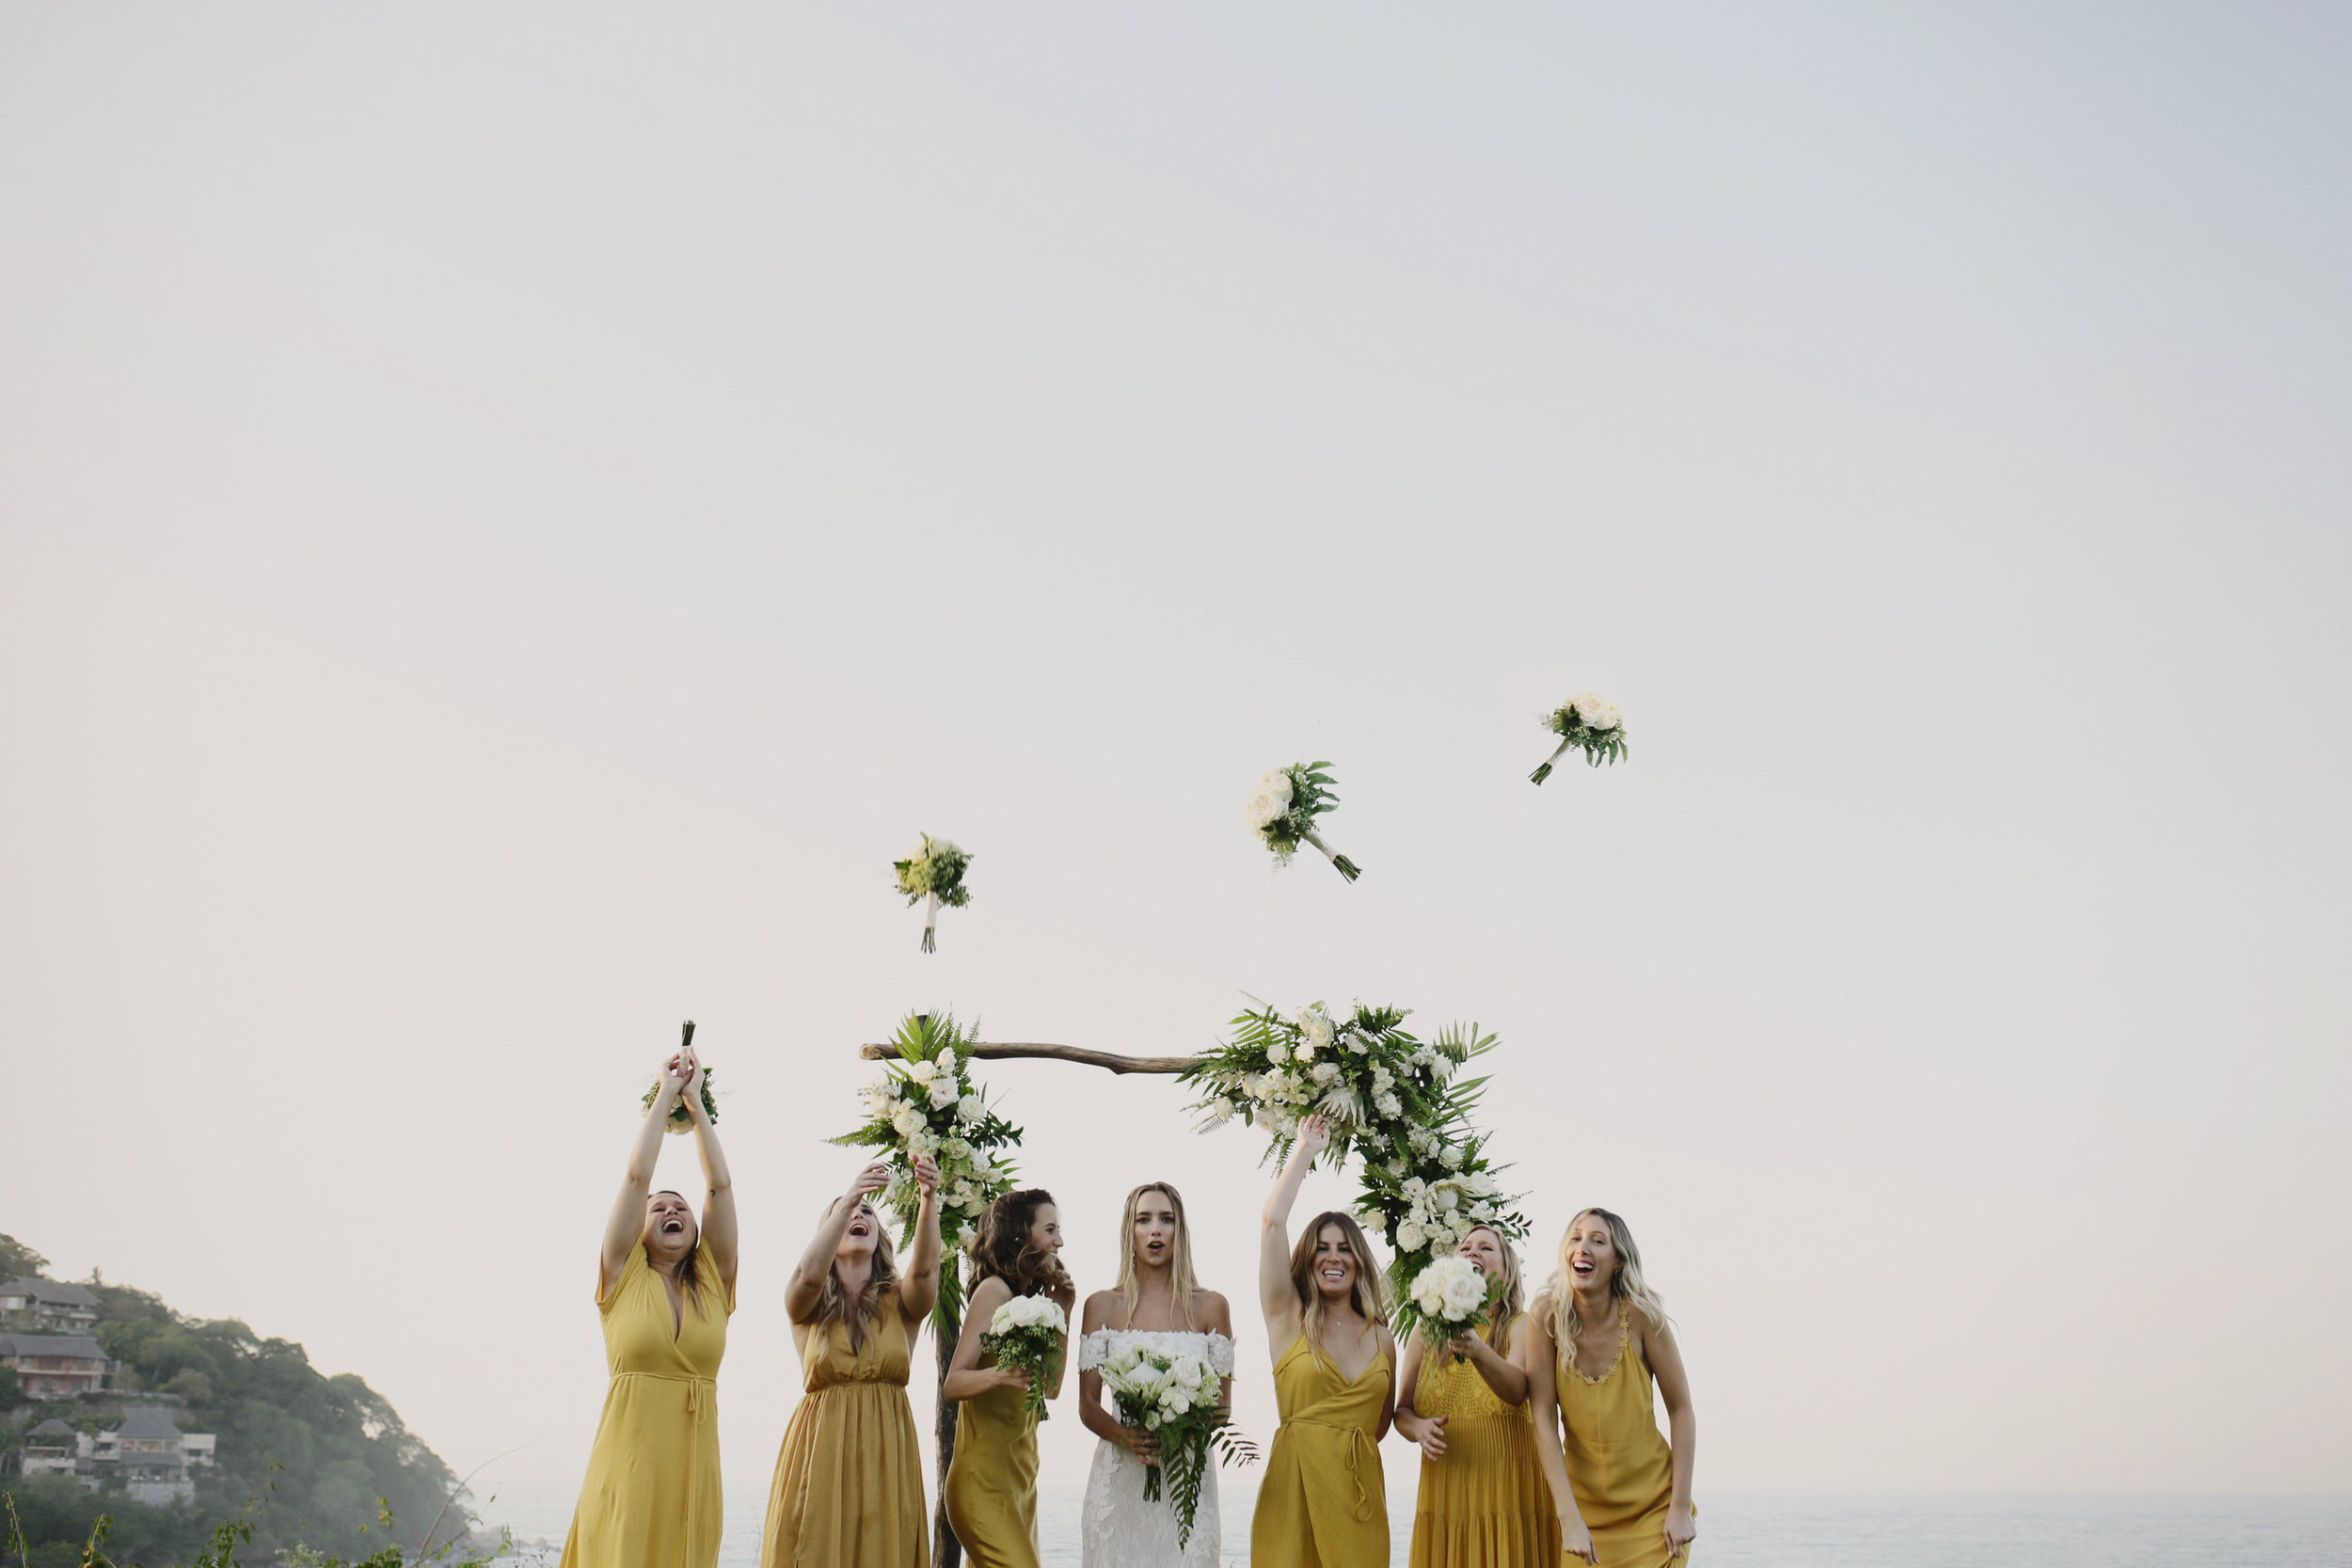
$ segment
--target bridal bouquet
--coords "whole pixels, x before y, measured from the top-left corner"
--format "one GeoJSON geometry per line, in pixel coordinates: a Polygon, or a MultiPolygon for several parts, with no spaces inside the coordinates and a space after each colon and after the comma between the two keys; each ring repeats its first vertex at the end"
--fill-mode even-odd
{"type": "Polygon", "coordinates": [[[1338,1168],[1352,1152],[1361,1154],[1359,1214],[1395,1250],[1388,1274],[1403,1333],[1421,1316],[1411,1287],[1432,1263],[1453,1252],[1470,1229],[1485,1225],[1512,1239],[1526,1234],[1525,1222],[1503,1193],[1470,1119],[1486,1079],[1456,1080],[1456,1069],[1497,1043],[1475,1028],[1454,1025],[1425,1043],[1405,1031],[1403,1009],[1358,1005],[1337,1016],[1319,1002],[1290,1017],[1264,1006],[1235,1018],[1232,1038],[1202,1054],[1180,1078],[1204,1092],[1192,1108],[1204,1114],[1203,1132],[1236,1117],[1271,1133],[1267,1158],[1279,1164],[1288,1153],[1301,1120],[1320,1113],[1331,1130],[1326,1162],[1338,1168]]]}
{"type": "Polygon", "coordinates": [[[881,1199],[900,1219],[902,1246],[911,1244],[920,1210],[920,1192],[912,1173],[912,1157],[927,1153],[937,1162],[940,1177],[940,1221],[946,1246],[942,1261],[939,1321],[945,1323],[949,1302],[959,1301],[961,1249],[975,1238],[980,1218],[996,1197],[1012,1188],[1014,1170],[1001,1151],[1019,1147],[1023,1132],[995,1113],[970,1076],[972,1042],[950,1014],[917,1014],[904,1020],[894,1044],[898,1055],[864,1095],[866,1119],[857,1129],[831,1141],[889,1151],[900,1167],[881,1199]]]}
{"type": "Polygon", "coordinates": [[[959,908],[968,905],[971,895],[962,879],[973,856],[949,841],[923,834],[917,850],[908,858],[894,863],[898,890],[906,895],[909,905],[925,902],[926,923],[921,941],[922,952],[935,952],[935,920],[941,905],[959,908]]]}
{"type": "Polygon", "coordinates": [[[1278,864],[1286,864],[1302,842],[1325,854],[1344,878],[1352,882],[1360,875],[1359,868],[1345,856],[1332,851],[1314,829],[1317,818],[1334,809],[1338,802],[1327,762],[1295,764],[1264,773],[1248,801],[1248,816],[1251,827],[1274,854],[1278,864]]]}
{"type": "Polygon", "coordinates": [[[1575,694],[1565,705],[1544,717],[1541,721],[1549,731],[1563,737],[1557,749],[1530,777],[1539,786],[1550,775],[1555,762],[1571,748],[1581,748],[1591,767],[1623,760],[1626,755],[1625,733],[1622,717],[1615,705],[1589,692],[1575,694]]]}
{"type": "Polygon", "coordinates": [[[1113,1399],[1120,1423],[1156,1433],[1159,1462],[1145,1468],[1144,1500],[1159,1500],[1165,1473],[1177,1518],[1180,1547],[1188,1544],[1212,1447],[1225,1459],[1247,1465],[1257,1458],[1257,1449],[1232,1427],[1223,1402],[1222,1375],[1200,1356],[1153,1349],[1130,1340],[1095,1369],[1113,1399]]]}
{"type": "MultiPolygon", "coordinates": [[[[672,1135],[681,1135],[691,1132],[693,1125],[691,1110],[682,1098],[668,1112],[666,1132],[672,1135]]],[[[711,1089],[712,1069],[699,1067],[695,1080],[707,1117],[715,1124],[719,1114],[711,1089]]],[[[661,1088],[661,1081],[658,1078],[641,1099],[641,1106],[649,1112],[661,1088]]],[[[690,1048],[695,1026],[691,1020],[683,1024],[682,1053],[690,1048]]]]}
{"type": "Polygon", "coordinates": [[[1457,1336],[1482,1327],[1504,1291],[1502,1278],[1490,1275],[1469,1258],[1454,1256],[1433,1259],[1413,1281],[1408,1294],[1418,1313],[1420,1329],[1433,1346],[1441,1348],[1457,1336]]]}
{"type": "Polygon", "coordinates": [[[1050,1370],[1058,1356],[1067,1332],[1067,1321],[1059,1305],[1046,1296],[1014,1296],[996,1310],[979,1342],[983,1351],[993,1353],[998,1367],[1017,1369],[1027,1374],[1030,1385],[1025,1404],[1042,1420],[1050,1418],[1046,1406],[1046,1386],[1050,1370]]]}

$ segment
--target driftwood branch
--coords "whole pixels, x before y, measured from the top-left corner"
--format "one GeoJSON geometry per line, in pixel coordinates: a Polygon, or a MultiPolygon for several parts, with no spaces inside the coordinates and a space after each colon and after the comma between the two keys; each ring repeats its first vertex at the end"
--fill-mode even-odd
{"type": "MultiPolygon", "coordinates": [[[[969,1047],[970,1055],[984,1059],[1052,1059],[1097,1067],[1116,1074],[1139,1073],[1176,1074],[1194,1065],[1199,1058],[1187,1056],[1135,1057],[1071,1046],[1035,1043],[977,1043],[969,1047]]],[[[899,1055],[895,1045],[868,1043],[860,1047],[860,1057],[868,1060],[892,1060],[899,1055]]]]}

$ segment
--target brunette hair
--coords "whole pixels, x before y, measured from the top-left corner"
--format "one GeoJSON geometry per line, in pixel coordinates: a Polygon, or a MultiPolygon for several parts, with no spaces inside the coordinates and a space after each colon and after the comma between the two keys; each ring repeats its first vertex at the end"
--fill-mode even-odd
{"type": "MultiPolygon", "coordinates": [[[[829,1336],[834,1323],[846,1321],[851,1353],[857,1353],[880,1319],[884,1295],[898,1285],[894,1245],[880,1213],[869,1200],[860,1198],[857,1203],[875,1216],[875,1245],[868,1280],[857,1298],[852,1313],[835,1264],[829,1264],[820,1291],[818,1307],[810,1325],[814,1333],[829,1336]]],[[[819,1225],[830,1218],[846,1197],[836,1195],[828,1204],[819,1225]]]]}
{"type": "Polygon", "coordinates": [[[1136,1187],[1128,1195],[1123,1211],[1118,1284],[1131,1324],[1140,1293],[1136,1273],[1134,1227],[1141,1201],[1149,1193],[1164,1194],[1176,1217],[1176,1235],[1170,1261],[1170,1284],[1175,1302],[1188,1328],[1191,1323],[1191,1297],[1199,1289],[1193,1267],[1188,1225],[1181,1194],[1170,1183],[1155,1180],[1136,1187]]]}
{"type": "Polygon", "coordinates": [[[1015,1190],[997,1198],[982,1216],[977,1234],[966,1249],[972,1266],[966,1283],[966,1300],[985,1278],[1003,1278],[1015,1295],[1036,1294],[1066,1278],[1054,1254],[1032,1245],[1029,1237],[1039,1209],[1056,1203],[1051,1194],[1042,1188],[1015,1190]]]}
{"type": "Polygon", "coordinates": [[[1381,1274],[1361,1228],[1350,1213],[1330,1210],[1315,1216],[1305,1227],[1293,1250],[1290,1271],[1292,1283],[1303,1312],[1303,1329],[1311,1353],[1321,1358],[1323,1297],[1312,1277],[1315,1251],[1322,1229],[1329,1226],[1340,1228],[1356,1262],[1356,1276],[1350,1291],[1350,1306],[1369,1322],[1384,1325],[1389,1322],[1381,1274]]]}

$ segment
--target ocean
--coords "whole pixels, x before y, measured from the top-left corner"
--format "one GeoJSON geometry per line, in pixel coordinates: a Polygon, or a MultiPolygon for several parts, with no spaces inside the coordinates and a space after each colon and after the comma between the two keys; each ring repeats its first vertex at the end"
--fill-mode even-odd
{"type": "MultiPolygon", "coordinates": [[[[2047,1495],[1702,1492],[1694,1560],[1708,1568],[2352,1568],[2352,1495],[2047,1495]]],[[[481,1515],[542,1544],[516,1564],[555,1563],[568,1525],[577,1482],[509,1481],[482,1502],[481,1515]]],[[[1047,1487],[1040,1498],[1040,1551],[1045,1568],[1075,1568],[1080,1561],[1077,1524],[1081,1488],[1047,1487]]],[[[765,1484],[728,1490],[721,1568],[757,1568],[765,1484]]],[[[1252,1481],[1228,1473],[1222,1513],[1226,1562],[1239,1568],[1247,1564],[1252,1481]]],[[[1410,1488],[1391,1488],[1392,1564],[1406,1561],[1414,1499],[1410,1488]]]]}

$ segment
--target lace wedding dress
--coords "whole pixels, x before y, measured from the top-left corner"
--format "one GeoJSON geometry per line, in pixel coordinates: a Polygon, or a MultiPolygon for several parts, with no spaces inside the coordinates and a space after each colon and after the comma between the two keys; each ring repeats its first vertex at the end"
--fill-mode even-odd
{"type": "MultiPolygon", "coordinates": [[[[1222,1560],[1215,1455],[1202,1478],[1199,1505],[1188,1543],[1179,1547],[1176,1514],[1164,1488],[1160,1500],[1146,1502],[1143,1496],[1145,1464],[1116,1444],[1099,1441],[1084,1498],[1081,1533],[1084,1568],[1215,1568],[1222,1560]]],[[[1219,1373],[1231,1375],[1234,1367],[1234,1343],[1221,1334],[1177,1331],[1123,1331],[1104,1329],[1086,1336],[1080,1347],[1079,1370],[1095,1370],[1111,1354],[1129,1343],[1200,1357],[1219,1373]]]]}

